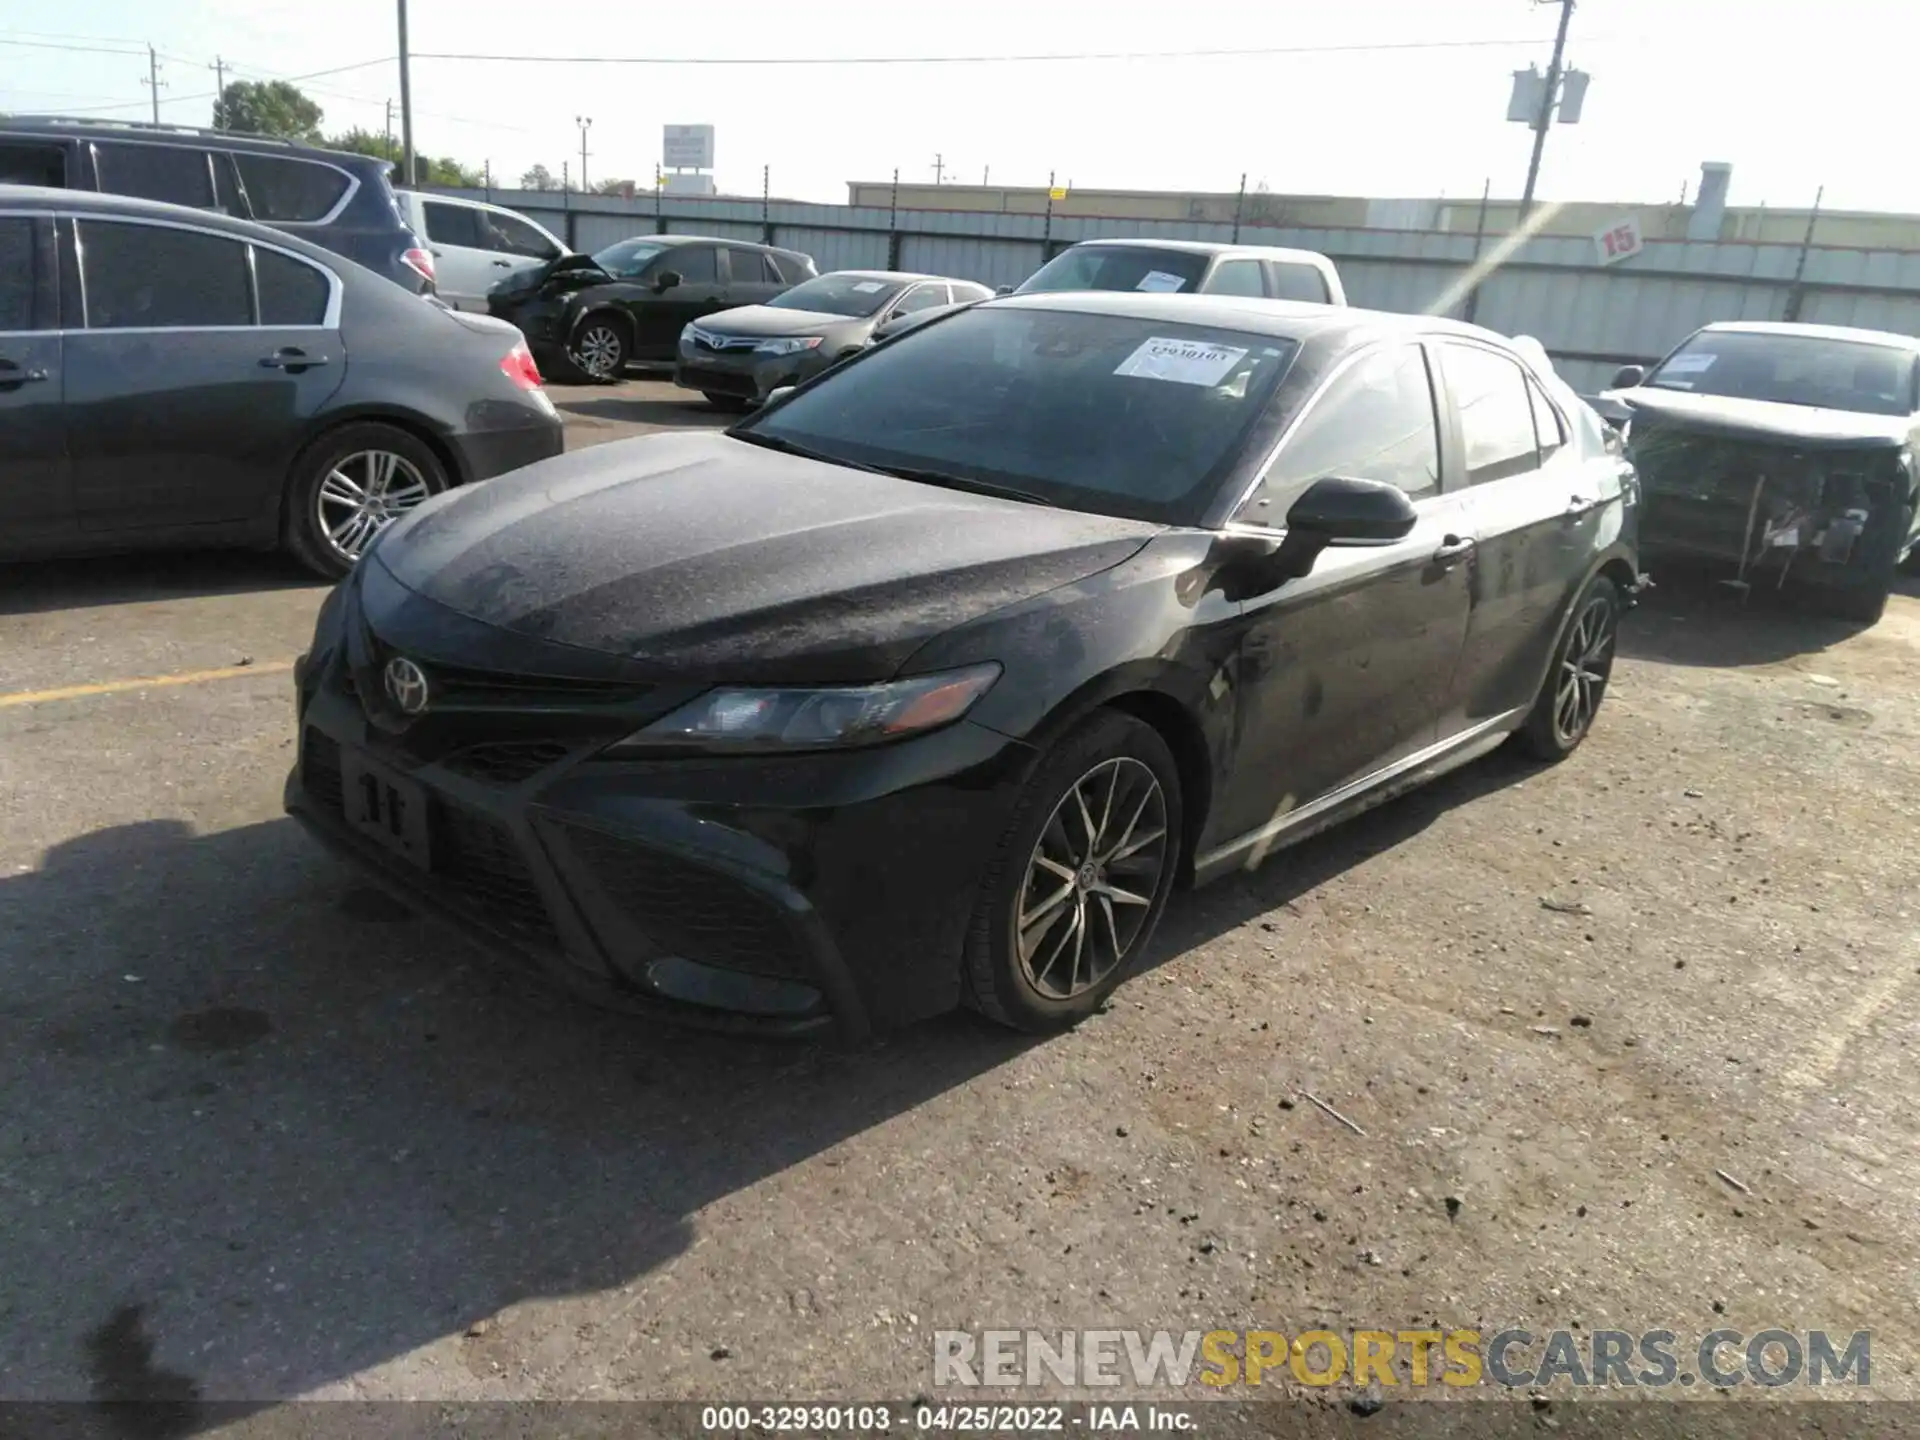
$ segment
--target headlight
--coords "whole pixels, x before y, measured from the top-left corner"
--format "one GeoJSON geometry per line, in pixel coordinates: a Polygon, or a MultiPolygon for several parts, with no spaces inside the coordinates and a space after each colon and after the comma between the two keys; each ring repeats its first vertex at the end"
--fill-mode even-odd
{"type": "Polygon", "coordinates": [[[960,719],[1002,673],[999,664],[989,664],[873,685],[824,688],[721,688],[707,693],[611,747],[612,755],[658,748],[690,747],[739,753],[834,748],[872,744],[928,731],[960,719]]]}
{"type": "Polygon", "coordinates": [[[816,348],[822,343],[823,337],[813,336],[811,337],[791,337],[763,340],[754,347],[756,353],[771,355],[784,355],[797,353],[816,348]]]}

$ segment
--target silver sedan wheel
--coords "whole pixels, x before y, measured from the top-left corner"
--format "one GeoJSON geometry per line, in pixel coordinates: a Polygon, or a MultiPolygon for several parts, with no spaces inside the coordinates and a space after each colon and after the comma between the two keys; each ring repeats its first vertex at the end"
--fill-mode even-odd
{"type": "Polygon", "coordinates": [[[1146,764],[1125,756],[1101,762],[1074,784],[1055,807],[1031,855],[1014,918],[1014,947],[1024,976],[1038,994],[1050,1000],[1069,1000],[1099,985],[1123,963],[1146,924],[1169,855],[1166,798],[1159,780],[1146,764]]]}
{"type": "Polygon", "coordinates": [[[616,379],[623,360],[624,344],[621,336],[608,324],[602,323],[589,326],[576,335],[570,354],[575,364],[595,379],[616,379]]]}
{"type": "Polygon", "coordinates": [[[389,451],[371,450],[352,453],[339,459],[323,477],[316,496],[317,526],[331,548],[348,562],[356,562],[374,537],[390,523],[428,498],[432,492],[422,473],[409,459],[389,451]]]}
{"type": "Polygon", "coordinates": [[[1597,714],[1610,674],[1617,630],[1616,610],[1608,594],[1597,594],[1589,598],[1576,621],[1563,654],[1556,687],[1553,717],[1556,736],[1563,746],[1571,746],[1584,736],[1597,714]]]}

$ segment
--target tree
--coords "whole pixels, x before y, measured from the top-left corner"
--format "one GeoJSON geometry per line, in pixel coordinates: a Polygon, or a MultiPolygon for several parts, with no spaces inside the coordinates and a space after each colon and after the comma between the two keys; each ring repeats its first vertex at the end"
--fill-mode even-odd
{"type": "Polygon", "coordinates": [[[318,139],[323,115],[322,108],[291,83],[279,80],[257,82],[237,80],[227,84],[214,105],[213,124],[216,129],[311,141],[318,139]]]}
{"type": "Polygon", "coordinates": [[[481,188],[484,180],[483,171],[464,165],[450,157],[432,157],[422,155],[415,157],[419,183],[462,188],[481,188]]]}
{"type": "Polygon", "coordinates": [[[328,148],[398,162],[403,154],[398,140],[360,127],[354,127],[335,135],[324,137],[322,142],[328,148]]]}
{"type": "Polygon", "coordinates": [[[559,182],[543,164],[536,164],[522,174],[519,187],[526,190],[543,191],[554,191],[560,188],[559,182]]]}

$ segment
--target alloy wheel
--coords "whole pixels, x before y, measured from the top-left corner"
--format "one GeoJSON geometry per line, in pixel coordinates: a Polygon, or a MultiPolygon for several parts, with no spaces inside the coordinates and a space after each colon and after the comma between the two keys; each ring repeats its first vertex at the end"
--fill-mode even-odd
{"type": "Polygon", "coordinates": [[[324,476],[316,494],[318,527],[332,549],[349,562],[357,561],[373,538],[391,522],[429,498],[431,490],[420,470],[404,457],[388,450],[359,451],[340,458],[324,476]]]}
{"type": "Polygon", "coordinates": [[[571,350],[571,357],[578,367],[594,378],[603,380],[616,378],[621,363],[624,346],[621,337],[609,324],[598,324],[589,327],[577,335],[571,350]]]}
{"type": "Polygon", "coordinates": [[[1589,598],[1576,621],[1563,652],[1555,695],[1553,721],[1557,738],[1566,747],[1578,742],[1592,725],[1607,684],[1613,660],[1616,631],[1615,609],[1608,594],[1597,594],[1589,598]]]}
{"type": "Polygon", "coordinates": [[[1031,854],[1014,917],[1014,948],[1024,977],[1039,995],[1055,1001],[1072,999],[1100,984],[1120,966],[1147,923],[1169,854],[1166,795],[1153,771],[1141,761],[1123,755],[1096,765],[1071,786],[1056,805],[1031,854]]]}

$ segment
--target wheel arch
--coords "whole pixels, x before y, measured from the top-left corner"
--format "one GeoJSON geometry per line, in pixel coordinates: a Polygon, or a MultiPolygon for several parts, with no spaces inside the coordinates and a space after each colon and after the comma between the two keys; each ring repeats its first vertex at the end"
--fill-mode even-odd
{"type": "Polygon", "coordinates": [[[467,484],[471,478],[456,449],[441,430],[418,414],[404,410],[387,408],[375,404],[338,412],[332,412],[303,439],[290,460],[278,492],[276,529],[283,534],[289,518],[290,496],[301,467],[311,453],[330,437],[357,424],[376,423],[389,425],[408,434],[429,447],[449,477],[449,489],[467,484]]]}
{"type": "Polygon", "coordinates": [[[566,334],[561,343],[564,348],[570,341],[575,332],[590,319],[606,317],[620,330],[626,342],[629,358],[631,358],[635,343],[636,327],[632,316],[622,307],[610,299],[599,299],[584,304],[572,314],[565,328],[566,334]]]}

